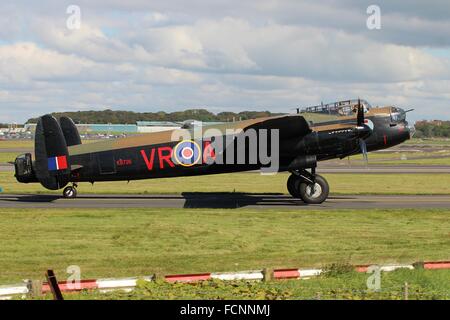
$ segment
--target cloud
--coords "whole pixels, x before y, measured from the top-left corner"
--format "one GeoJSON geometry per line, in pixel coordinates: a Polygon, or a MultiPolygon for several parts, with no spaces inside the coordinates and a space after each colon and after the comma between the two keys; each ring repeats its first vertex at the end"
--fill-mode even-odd
{"type": "Polygon", "coordinates": [[[62,110],[114,108],[143,111],[172,110],[199,106],[218,111],[252,109],[264,109],[287,112],[297,106],[361,96],[376,104],[394,104],[416,108],[416,118],[449,116],[450,68],[450,4],[445,1],[424,2],[418,1],[378,1],[382,14],[382,30],[369,31],[366,27],[368,1],[345,0],[338,2],[330,0],[315,2],[287,0],[282,2],[267,0],[247,2],[193,0],[188,3],[180,0],[160,2],[139,0],[121,1],[78,1],[82,16],[81,30],[66,29],[66,8],[71,3],[44,1],[38,5],[30,1],[0,4],[0,11],[4,18],[0,22],[0,122],[15,117],[19,121],[48,112],[62,110]]]}
{"type": "Polygon", "coordinates": [[[57,80],[61,78],[66,78],[69,74],[73,76],[78,76],[82,75],[92,67],[93,63],[87,60],[71,55],[64,55],[52,50],[47,50],[39,48],[36,44],[27,42],[23,42],[10,45],[6,45],[0,46],[0,76],[3,82],[20,83],[35,80],[57,80]]]}
{"type": "Polygon", "coordinates": [[[365,81],[370,82],[415,80],[419,78],[432,78],[447,77],[450,73],[450,66],[448,61],[433,56],[416,48],[401,45],[380,43],[357,34],[352,34],[339,30],[289,25],[269,24],[258,26],[241,19],[224,18],[220,20],[202,19],[191,25],[149,27],[137,30],[125,30],[119,39],[107,37],[100,29],[85,23],[80,30],[73,31],[40,22],[44,27],[38,32],[40,39],[45,45],[66,53],[73,53],[97,62],[120,62],[167,67],[200,72],[292,76],[329,81],[365,81]]]}

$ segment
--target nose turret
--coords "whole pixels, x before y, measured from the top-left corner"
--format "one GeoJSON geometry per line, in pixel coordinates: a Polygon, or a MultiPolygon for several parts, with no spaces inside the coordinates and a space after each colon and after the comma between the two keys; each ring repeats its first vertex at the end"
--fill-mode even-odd
{"type": "Polygon", "coordinates": [[[401,108],[395,107],[391,107],[388,112],[384,111],[384,115],[380,115],[371,119],[374,123],[374,133],[365,141],[367,142],[369,151],[384,149],[400,144],[412,138],[415,132],[415,127],[409,124],[406,118],[407,112],[401,108]]]}
{"type": "Polygon", "coordinates": [[[404,109],[396,107],[392,107],[391,112],[391,121],[390,126],[395,130],[391,134],[393,135],[392,138],[394,141],[398,141],[399,144],[407,140],[411,139],[415,132],[414,126],[410,126],[407,120],[407,113],[404,109]]]}
{"type": "Polygon", "coordinates": [[[392,145],[396,145],[404,142],[412,138],[411,132],[411,128],[406,121],[405,122],[397,124],[390,129],[387,135],[389,140],[392,145]]]}

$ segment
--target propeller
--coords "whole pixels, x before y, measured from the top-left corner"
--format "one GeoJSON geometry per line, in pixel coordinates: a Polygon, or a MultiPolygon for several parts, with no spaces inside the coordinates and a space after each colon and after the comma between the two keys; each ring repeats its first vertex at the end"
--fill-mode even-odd
{"type": "Polygon", "coordinates": [[[360,127],[364,126],[365,124],[364,109],[359,98],[358,99],[357,119],[357,126],[360,127]]]}
{"type": "Polygon", "coordinates": [[[368,166],[368,156],[367,145],[364,138],[368,136],[372,133],[372,129],[368,127],[365,123],[365,119],[364,108],[361,104],[360,98],[359,100],[358,98],[357,120],[357,125],[356,129],[358,133],[359,139],[359,145],[365,161],[366,166],[368,166]]]}

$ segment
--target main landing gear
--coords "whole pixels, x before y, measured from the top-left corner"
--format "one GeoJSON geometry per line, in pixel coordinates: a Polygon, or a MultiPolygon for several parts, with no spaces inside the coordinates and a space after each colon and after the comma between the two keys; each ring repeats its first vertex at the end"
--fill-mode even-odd
{"type": "Polygon", "coordinates": [[[290,194],[295,198],[299,198],[307,204],[321,204],[328,198],[329,194],[329,187],[328,183],[325,178],[315,173],[315,168],[310,172],[304,169],[292,171],[292,173],[287,182],[287,188],[290,194]]]}
{"type": "Polygon", "coordinates": [[[76,198],[77,196],[77,184],[74,183],[72,186],[68,186],[64,188],[63,193],[63,197],[66,198],[76,198]]]}

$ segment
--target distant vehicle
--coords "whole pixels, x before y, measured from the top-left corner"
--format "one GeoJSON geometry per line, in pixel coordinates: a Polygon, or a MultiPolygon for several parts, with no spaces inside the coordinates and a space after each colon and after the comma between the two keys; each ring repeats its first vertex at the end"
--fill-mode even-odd
{"type": "MultiPolygon", "coordinates": [[[[239,151],[234,144],[227,144],[227,141],[234,141],[252,130],[259,133],[265,130],[279,130],[279,163],[278,172],[289,171],[291,175],[287,181],[287,189],[292,196],[300,199],[309,204],[319,204],[325,201],[329,194],[329,186],[326,180],[316,173],[317,162],[335,158],[342,158],[361,153],[367,158],[367,152],[388,148],[410,139],[414,132],[414,127],[410,127],[406,119],[407,111],[397,107],[381,107],[373,108],[364,100],[348,100],[326,105],[306,108],[299,114],[262,118],[222,124],[206,128],[219,130],[221,134],[213,137],[202,136],[188,140],[175,139],[174,135],[182,129],[140,135],[82,145],[80,136],[73,121],[65,116],[58,120],[50,115],[40,117],[36,128],[35,139],[35,159],[28,153],[17,157],[15,161],[15,178],[22,183],[41,183],[46,189],[55,190],[63,188],[63,197],[72,198],[77,196],[77,184],[81,182],[118,181],[170,177],[203,175],[246,171],[264,168],[268,164],[258,159],[257,163],[249,160],[255,152],[263,147],[262,140],[258,140],[257,150],[246,144],[239,151]],[[222,163],[217,160],[233,152],[234,156],[244,152],[248,156],[243,163],[222,163]],[[241,130],[234,137],[227,136],[226,129],[241,130]],[[223,142],[224,149],[220,150],[213,147],[218,142],[223,142]]],[[[189,125],[190,130],[195,130],[196,126],[189,125]]],[[[214,185],[214,177],[209,182],[214,185]]],[[[271,147],[275,143],[270,141],[271,147]]]]}

